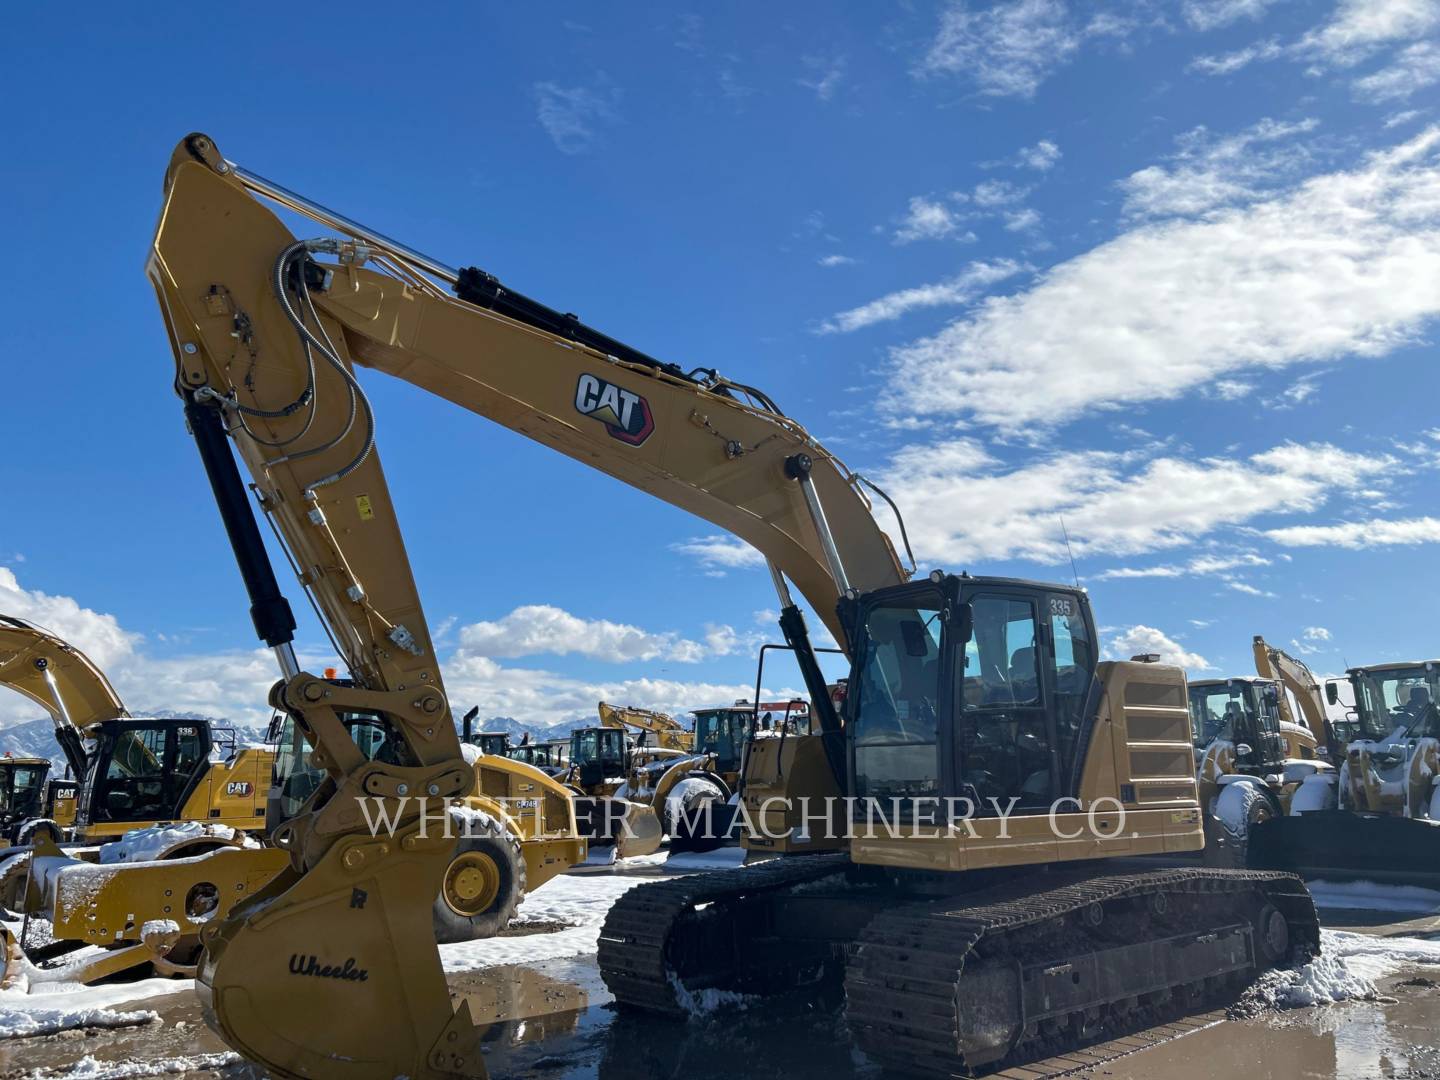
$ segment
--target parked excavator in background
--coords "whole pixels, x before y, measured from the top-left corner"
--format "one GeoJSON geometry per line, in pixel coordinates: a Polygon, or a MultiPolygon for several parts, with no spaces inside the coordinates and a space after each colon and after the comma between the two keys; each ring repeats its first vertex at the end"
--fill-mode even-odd
{"type": "Polygon", "coordinates": [[[43,831],[49,838],[93,845],[112,840],[134,829],[190,821],[248,833],[262,834],[273,753],[264,747],[239,746],[234,729],[214,727],[204,719],[135,717],[127,711],[107,678],[84,653],[59,637],[23,619],[0,614],[0,683],[47,710],[55,726],[55,739],[77,784],[68,823],[46,816],[30,824],[21,843],[43,831]]]}
{"type": "Polygon", "coordinates": [[[1363,879],[1429,885],[1440,883],[1440,809],[1435,796],[1440,765],[1440,721],[1434,705],[1440,661],[1387,664],[1353,668],[1347,673],[1355,704],[1342,719],[1331,719],[1325,704],[1340,706],[1338,682],[1331,680],[1322,691],[1319,680],[1302,661],[1256,636],[1253,645],[1257,674],[1279,681],[1289,693],[1279,695],[1283,717],[1290,720],[1292,701],[1316,742],[1317,765],[1290,798],[1285,815],[1256,826],[1250,838],[1247,860],[1249,866],[1295,870],[1309,876],[1363,879]]]}
{"type": "Polygon", "coordinates": [[[601,701],[598,705],[598,712],[602,726],[636,730],[643,733],[637,741],[642,745],[688,753],[693,750],[694,734],[667,714],[631,706],[617,706],[601,701]]]}
{"type": "Polygon", "coordinates": [[[510,733],[505,731],[491,732],[474,732],[474,722],[479,712],[478,706],[472,708],[463,716],[461,742],[476,747],[483,755],[508,756],[512,747],[510,733]]]}
{"type": "Polygon", "coordinates": [[[149,265],[174,350],[179,391],[252,599],[257,632],[276,652],[283,676],[271,697],[300,727],[328,778],[275,838],[295,861],[276,881],[207,928],[199,983],[212,1022],[228,1043],[276,1076],[369,1078],[430,1080],[485,1073],[468,1004],[455,1009],[432,940],[427,912],[449,856],[408,798],[462,796],[472,787],[377,455],[373,413],[351,363],[387,371],[693,513],[760,549],[780,598],[780,627],[803,673],[818,733],[752,743],[776,747],[767,777],[798,803],[769,810],[760,824],[805,825],[798,800],[850,796],[879,834],[852,836],[847,854],[790,859],[634,887],[612,907],[599,943],[602,974],[621,1005],[680,1014],[697,992],[812,988],[843,968],[848,1023],[859,1048],[884,1068],[950,1072],[1025,1061],[1096,1042],[1236,993],[1262,970],[1319,947],[1314,905],[1296,876],[1222,869],[1106,869],[1106,857],[1197,849],[1203,844],[1182,672],[1157,665],[1097,663],[1088,597],[1071,587],[942,573],[909,582],[856,477],[761,392],[712,372],[663,363],[508,289],[478,269],[454,270],[233,164],[203,135],[179,144],[166,172],[165,201],[149,265]],[[228,443],[248,466],[262,510],[273,519],[354,677],[346,687],[301,672],[292,647],[294,621],[277,586],[228,443]],[[853,659],[842,719],[835,711],[791,583],[853,659]],[[368,709],[394,733],[394,756],[365,759],[338,714],[368,709]],[[296,240],[258,195],[345,234],[345,239],[296,240]],[[377,801],[396,826],[375,837],[357,807],[377,801]],[[973,794],[982,816],[927,822],[973,794]],[[1017,812],[986,816],[987,797],[1017,812]]]}

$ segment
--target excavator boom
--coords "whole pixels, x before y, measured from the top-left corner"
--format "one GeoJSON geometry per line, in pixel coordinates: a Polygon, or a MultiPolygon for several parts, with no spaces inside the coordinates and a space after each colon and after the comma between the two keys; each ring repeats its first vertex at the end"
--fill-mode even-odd
{"type": "MultiPolygon", "coordinates": [[[[354,371],[356,364],[390,373],[712,522],[756,547],[770,564],[788,640],[805,641],[804,622],[788,594],[787,577],[842,641],[836,605],[844,593],[902,583],[906,577],[856,478],[763,394],[710,373],[683,373],[507,289],[481,271],[451,269],[233,165],[201,134],[178,145],[166,174],[164,205],[148,265],[176,358],[175,384],[249,591],[257,632],[276,652],[283,677],[271,701],[294,716],[327,780],[272,839],[291,854],[291,869],[206,931],[200,984],[212,1022],[229,1042],[279,1076],[416,1077],[484,1075],[466,1005],[453,1009],[434,948],[429,911],[451,846],[426,828],[426,800],[463,796],[475,781],[465,762],[376,445],[376,418],[354,371]],[[301,673],[291,645],[295,623],[275,581],[235,457],[352,675],[347,686],[301,673]],[[349,735],[344,718],[357,713],[382,718],[396,752],[368,759],[349,735]],[[346,234],[297,241],[258,194],[346,234]]],[[[806,680],[824,687],[812,654],[806,680]]]]}
{"type": "MultiPolygon", "coordinates": [[[[1253,652],[1257,675],[1279,682],[1292,693],[1304,719],[1304,725],[1309,728],[1319,747],[1329,747],[1332,752],[1336,750],[1334,736],[1327,718],[1322,690],[1319,682],[1304,662],[1273,646],[1269,645],[1263,636],[1256,635],[1253,640],[1253,652]]],[[[1284,694],[1280,698],[1283,719],[1293,722],[1284,694]]]]}

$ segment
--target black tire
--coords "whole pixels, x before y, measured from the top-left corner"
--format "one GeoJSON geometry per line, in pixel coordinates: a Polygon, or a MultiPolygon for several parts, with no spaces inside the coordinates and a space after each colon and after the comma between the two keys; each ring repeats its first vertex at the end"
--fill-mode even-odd
{"type": "Polygon", "coordinates": [[[1279,810],[1269,794],[1256,783],[1237,782],[1224,785],[1214,801],[1206,822],[1205,862],[1209,865],[1232,869],[1241,869],[1247,867],[1249,835],[1255,826],[1279,815],[1279,810]]]}
{"type": "Polygon", "coordinates": [[[707,802],[725,803],[730,796],[722,781],[701,770],[695,770],[685,775],[675,783],[667,794],[661,809],[663,829],[666,836],[676,836],[678,811],[693,821],[696,813],[707,802]]]}
{"type": "Polygon", "coordinates": [[[441,944],[453,944],[495,936],[508,926],[526,892],[526,869],[518,840],[497,821],[476,818],[456,822],[459,837],[433,908],[435,940],[441,944]],[[463,835],[468,824],[470,836],[463,835]]]}

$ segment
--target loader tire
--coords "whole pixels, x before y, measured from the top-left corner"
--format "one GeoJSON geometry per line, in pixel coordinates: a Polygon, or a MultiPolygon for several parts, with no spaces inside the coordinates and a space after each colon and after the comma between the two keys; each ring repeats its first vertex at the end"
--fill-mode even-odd
{"type": "Polygon", "coordinates": [[[498,822],[488,821],[482,825],[476,820],[470,829],[471,835],[459,837],[433,908],[434,936],[438,944],[453,944],[495,936],[508,926],[526,892],[526,869],[518,840],[498,822]]]}
{"type": "Polygon", "coordinates": [[[676,782],[667,794],[662,808],[664,832],[667,836],[675,836],[681,815],[690,820],[694,820],[698,812],[709,802],[724,804],[729,796],[721,785],[705,773],[697,771],[685,776],[676,782]]]}
{"type": "Polygon", "coordinates": [[[1207,865],[1233,869],[1246,869],[1250,831],[1254,826],[1278,816],[1278,810],[1269,795],[1254,783],[1232,783],[1224,786],[1214,801],[1206,829],[1205,861],[1207,865]]]}

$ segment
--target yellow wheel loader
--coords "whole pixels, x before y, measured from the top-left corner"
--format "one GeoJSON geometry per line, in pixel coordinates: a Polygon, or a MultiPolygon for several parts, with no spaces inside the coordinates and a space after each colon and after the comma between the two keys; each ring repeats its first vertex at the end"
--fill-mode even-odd
{"type": "Polygon", "coordinates": [[[1310,876],[1375,880],[1429,886],[1440,883],[1440,739],[1440,661],[1415,661],[1351,667],[1346,678],[1354,702],[1341,719],[1330,719],[1325,704],[1340,708],[1339,680],[1330,680],[1323,689],[1307,665],[1256,636],[1254,646],[1257,673],[1282,681],[1315,738],[1318,764],[1285,805],[1284,814],[1255,828],[1248,850],[1248,866],[1296,870],[1310,876]]]}
{"type": "Polygon", "coordinates": [[[1207,861],[1217,865],[1246,867],[1250,830],[1289,813],[1296,794],[1309,778],[1333,775],[1332,767],[1318,757],[1318,742],[1309,729],[1290,720],[1283,687],[1271,678],[1237,677],[1225,679],[1190,680],[1188,687],[1192,737],[1199,757],[1197,779],[1200,802],[1205,811],[1207,861]]]}
{"type": "Polygon", "coordinates": [[[429,1079],[485,1075],[469,1003],[451,998],[434,946],[429,913],[452,850],[425,827],[426,799],[461,799],[473,789],[375,447],[375,418],[354,366],[389,372],[703,518],[763,552],[781,604],[781,631],[800,665],[817,732],[785,738],[763,779],[792,800],[758,808],[754,826],[818,830],[816,813],[861,826],[842,854],[769,860],[738,871],[638,886],[613,906],[599,942],[602,973],[621,1006],[676,1013],[703,991],[810,988],[840,978],[856,1043],[883,1067],[949,1073],[1058,1053],[1212,1002],[1319,943],[1314,907],[1300,879],[1285,873],[1117,866],[1112,858],[1203,845],[1182,673],[1155,665],[1097,663],[1088,598],[1072,588],[946,573],[911,581],[873,515],[865,485],[757,387],[650,357],[471,268],[454,269],[228,161],[207,136],[191,135],[173,153],[149,267],[173,349],[176,385],[250,596],[258,635],[274,649],[283,676],[271,698],[299,727],[326,779],[274,836],[292,862],[273,882],[206,928],[199,984],[212,1023],[226,1041],[274,1076],[429,1079]],[[353,687],[300,672],[292,646],[294,620],[275,580],[235,459],[237,454],[317,606],[334,628],[353,687]],[[852,659],[848,691],[837,713],[791,587],[795,586],[852,659]],[[378,716],[394,753],[367,758],[344,725],[347,711],[378,716]],[[296,240],[264,199],[319,223],[330,235],[296,240]]]}

